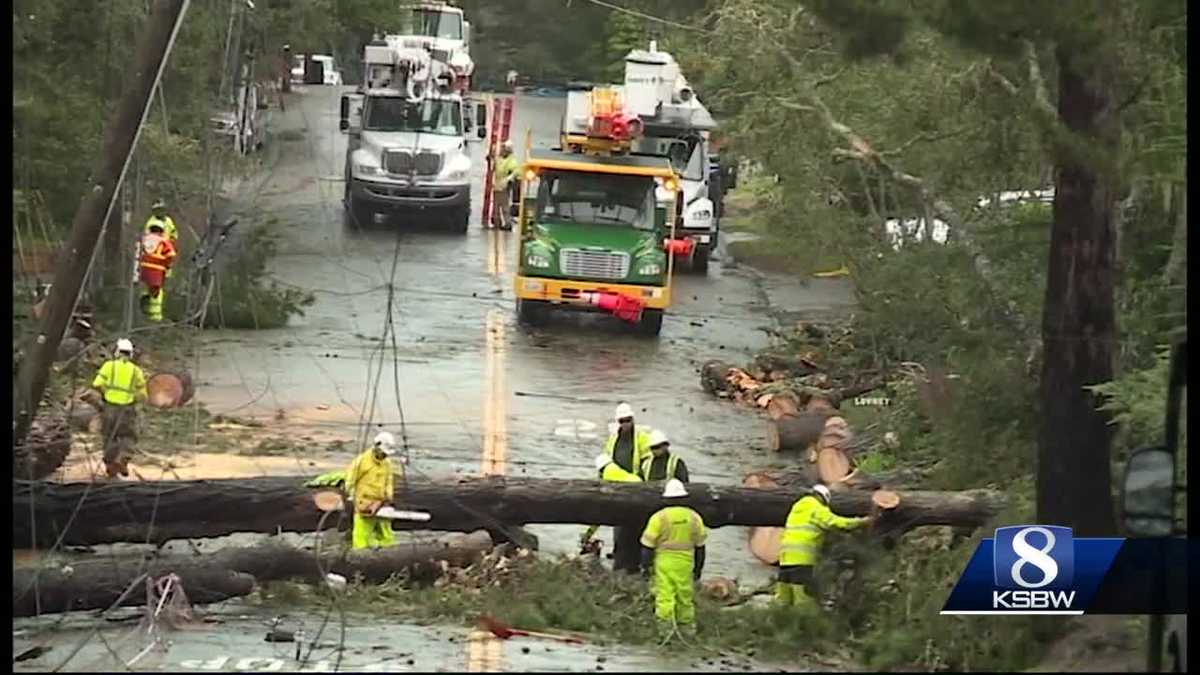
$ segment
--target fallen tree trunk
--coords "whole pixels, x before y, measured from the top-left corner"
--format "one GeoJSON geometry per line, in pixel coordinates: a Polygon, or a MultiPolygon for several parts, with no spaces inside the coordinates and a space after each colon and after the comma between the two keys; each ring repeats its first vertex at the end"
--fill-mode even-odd
{"type": "MultiPolygon", "coordinates": [[[[314,531],[322,514],[313,501],[313,489],[303,487],[302,477],[266,477],[243,479],[77,483],[14,481],[13,514],[14,547],[29,547],[36,537],[38,547],[49,547],[60,535],[64,545],[89,545],[122,541],[161,542],[173,539],[223,536],[237,532],[314,531]]],[[[394,521],[395,528],[449,531],[468,531],[534,523],[636,525],[661,506],[660,487],[651,484],[619,483],[584,480],[492,476],[408,482],[405,492],[397,495],[397,507],[431,513],[429,522],[394,521]]],[[[773,525],[783,522],[796,494],[795,490],[764,490],[693,483],[685,503],[697,510],[711,527],[773,525]]],[[[903,493],[904,502],[898,510],[911,520],[910,526],[931,525],[979,526],[987,522],[1003,502],[1000,494],[975,490],[963,493],[921,492],[903,493]]],[[[870,492],[852,491],[835,495],[835,506],[841,514],[864,515],[869,512],[870,492]]]]}
{"type": "Polygon", "coordinates": [[[144,582],[138,582],[124,599],[121,595],[144,573],[156,578],[171,573],[177,574],[189,599],[195,604],[207,604],[251,593],[256,582],[286,579],[320,581],[329,571],[351,580],[358,576],[369,582],[381,582],[398,573],[406,573],[410,579],[433,580],[441,573],[440,561],[459,567],[473,563],[493,546],[491,538],[485,531],[445,537],[436,542],[416,545],[401,544],[376,551],[343,551],[333,548],[322,552],[319,565],[314,551],[301,549],[276,540],[250,547],[230,548],[202,556],[174,556],[144,560],[120,558],[72,563],[67,574],[61,566],[15,568],[13,576],[13,616],[108,608],[119,602],[118,606],[137,606],[146,603],[144,582]]]}

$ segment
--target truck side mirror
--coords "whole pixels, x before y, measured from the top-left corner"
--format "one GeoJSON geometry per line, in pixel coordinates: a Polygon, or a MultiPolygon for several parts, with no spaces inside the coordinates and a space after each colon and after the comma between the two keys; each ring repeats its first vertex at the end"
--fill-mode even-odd
{"type": "Polygon", "coordinates": [[[1126,530],[1132,534],[1144,537],[1166,537],[1172,535],[1174,527],[1175,497],[1175,459],[1172,453],[1161,447],[1139,449],[1131,455],[1126,465],[1121,490],[1121,501],[1122,519],[1126,530]]]}
{"type": "Polygon", "coordinates": [[[476,127],[476,134],[477,138],[481,139],[485,139],[487,136],[487,130],[485,126],[480,125],[476,127]]]}
{"type": "Polygon", "coordinates": [[[729,166],[725,167],[723,184],[724,188],[728,190],[737,188],[738,168],[736,164],[730,164],[729,166]]]}
{"type": "Polygon", "coordinates": [[[486,137],[487,119],[487,108],[486,104],[478,104],[475,109],[476,117],[476,125],[478,129],[482,130],[483,135],[478,136],[482,138],[486,137]]]}
{"type": "Polygon", "coordinates": [[[341,119],[339,122],[339,130],[342,132],[347,132],[349,129],[349,121],[346,119],[341,119]]]}

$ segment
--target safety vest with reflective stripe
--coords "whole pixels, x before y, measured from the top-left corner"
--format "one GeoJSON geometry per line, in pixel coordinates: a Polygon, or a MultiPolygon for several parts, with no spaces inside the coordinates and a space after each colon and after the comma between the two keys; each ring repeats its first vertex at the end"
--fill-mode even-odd
{"type": "MultiPolygon", "coordinates": [[[[620,467],[631,472],[637,472],[641,466],[645,458],[650,455],[650,431],[639,427],[635,426],[632,456],[632,467],[620,467]]],[[[613,458],[618,434],[612,434],[607,439],[604,450],[608,457],[613,458]]]]}
{"type": "Polygon", "coordinates": [[[125,359],[115,359],[105,362],[99,369],[93,381],[92,386],[102,391],[106,402],[115,405],[131,405],[139,398],[147,398],[145,374],[139,366],[125,359]]]}
{"type": "Polygon", "coordinates": [[[822,545],[825,531],[832,529],[849,531],[857,529],[868,522],[866,518],[849,518],[836,515],[815,496],[807,495],[794,503],[788,516],[781,542],[779,562],[781,566],[810,565],[816,564],[822,545]]]}
{"type": "Polygon", "coordinates": [[[173,244],[169,239],[161,235],[152,233],[143,236],[141,244],[141,253],[139,264],[143,268],[165,271],[170,267],[176,256],[176,252],[173,244]]]}
{"type": "Polygon", "coordinates": [[[657,555],[683,556],[690,560],[694,559],[694,549],[705,545],[707,538],[707,531],[702,518],[697,512],[687,506],[667,506],[651,516],[641,537],[641,543],[644,547],[655,549],[657,555]]]}
{"type": "Polygon", "coordinates": [[[152,215],[145,223],[144,232],[149,233],[151,225],[157,224],[161,226],[166,237],[173,241],[177,240],[178,237],[177,228],[172,218],[168,215],[160,219],[152,215]]]}
{"type": "MultiPolygon", "coordinates": [[[[668,452],[667,456],[665,477],[655,480],[669,480],[676,477],[676,469],[678,464],[679,458],[674,452],[668,452]]],[[[643,481],[651,481],[650,475],[655,458],[652,453],[649,457],[644,458],[640,466],[640,475],[643,481]]]]}

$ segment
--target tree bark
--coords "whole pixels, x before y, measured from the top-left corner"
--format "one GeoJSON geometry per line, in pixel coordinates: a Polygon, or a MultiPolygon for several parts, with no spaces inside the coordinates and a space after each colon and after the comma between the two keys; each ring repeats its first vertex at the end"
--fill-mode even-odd
{"type": "MultiPolygon", "coordinates": [[[[1113,375],[1116,328],[1114,300],[1115,262],[1114,216],[1117,177],[1096,162],[1085,163],[1077,153],[1059,153],[1043,321],[1043,354],[1039,396],[1042,411],[1037,474],[1037,520],[1075,528],[1076,536],[1106,536],[1115,532],[1110,465],[1110,449],[1113,432],[1108,415],[1097,410],[1097,398],[1083,387],[1109,381],[1113,375]]],[[[1059,72],[1059,115],[1066,129],[1088,139],[1097,153],[1114,165],[1119,151],[1120,127],[1115,92],[1115,65],[1103,46],[1085,55],[1062,46],[1058,50],[1059,72]]]]}
{"type": "MultiPolygon", "coordinates": [[[[314,531],[322,515],[300,476],[239,479],[55,484],[44,482],[14,481],[13,547],[30,547],[36,535],[38,548],[49,547],[61,535],[63,545],[90,545],[123,541],[162,542],[174,539],[224,536],[236,532],[314,531]]],[[[397,507],[431,513],[429,522],[394,521],[395,528],[443,531],[470,531],[525,524],[570,523],[621,526],[640,523],[662,505],[661,488],[650,484],[491,476],[487,477],[409,481],[407,489],[397,495],[397,507]]],[[[795,490],[767,491],[692,483],[689,487],[690,496],[682,501],[699,512],[710,527],[782,524],[796,496],[795,490]]],[[[901,510],[910,509],[911,525],[950,525],[977,526],[986,523],[1003,501],[999,494],[985,491],[961,492],[906,492],[901,510]]],[[[866,515],[870,507],[870,492],[849,491],[835,496],[835,505],[842,514],[866,515]]]]}
{"type": "MultiPolygon", "coordinates": [[[[323,580],[323,572],[333,572],[349,579],[360,576],[367,582],[383,582],[396,573],[407,572],[410,579],[433,580],[440,572],[439,560],[455,566],[465,566],[474,562],[493,545],[487,532],[479,531],[471,534],[446,537],[439,542],[416,545],[398,545],[376,551],[342,551],[335,549],[322,552],[319,566],[314,551],[301,549],[278,541],[272,541],[255,546],[224,549],[204,556],[175,556],[143,560],[125,558],[72,563],[70,574],[64,574],[61,567],[29,567],[14,569],[13,616],[29,616],[44,613],[107,608],[114,604],[135,579],[145,573],[157,577],[170,573],[179,575],[188,598],[198,604],[215,602],[250,593],[255,583],[279,579],[323,580]]],[[[118,606],[137,606],[145,603],[145,586],[140,583],[118,606]]]]}

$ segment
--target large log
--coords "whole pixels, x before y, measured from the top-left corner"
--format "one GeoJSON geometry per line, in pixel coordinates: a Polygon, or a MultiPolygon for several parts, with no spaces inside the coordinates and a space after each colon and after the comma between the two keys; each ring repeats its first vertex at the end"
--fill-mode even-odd
{"type": "MultiPolygon", "coordinates": [[[[312,499],[312,489],[303,487],[304,477],[266,477],[243,479],[74,483],[14,481],[13,518],[14,547],[30,547],[36,535],[38,548],[50,547],[59,536],[65,545],[88,545],[125,541],[161,542],[173,539],[223,536],[237,532],[314,531],[322,515],[312,499]]],[[[394,521],[396,528],[467,532],[510,524],[562,524],[637,525],[661,504],[660,488],[652,484],[618,483],[590,480],[490,476],[453,479],[409,480],[405,492],[397,496],[398,507],[431,513],[429,522],[394,521]]],[[[711,527],[773,525],[783,522],[796,494],[795,490],[765,490],[691,483],[686,504],[697,510],[711,527]]],[[[986,491],[902,493],[904,501],[898,512],[913,525],[979,526],[987,522],[1003,502],[998,494],[986,491]]],[[[863,516],[870,511],[870,492],[850,491],[834,497],[838,512],[863,516]]]]}
{"type": "Polygon", "coordinates": [[[410,579],[433,580],[440,572],[440,560],[455,566],[470,565],[492,547],[491,537],[484,531],[445,537],[436,542],[413,545],[401,544],[376,551],[343,551],[333,548],[322,552],[319,566],[315,553],[276,540],[249,547],[230,548],[202,556],[170,556],[147,560],[119,558],[73,563],[65,573],[63,566],[15,568],[13,578],[13,616],[107,608],[121,600],[117,606],[137,606],[145,603],[145,585],[140,583],[122,600],[121,595],[145,572],[156,578],[169,573],[177,574],[189,599],[195,604],[207,604],[250,593],[256,582],[285,579],[321,580],[328,571],[350,579],[360,576],[367,582],[383,582],[396,573],[405,572],[410,579]]]}
{"type": "Polygon", "coordinates": [[[825,427],[826,420],[828,416],[822,413],[802,413],[794,416],[786,416],[770,421],[767,432],[768,448],[774,451],[802,450],[807,448],[819,439],[825,427]]]}

